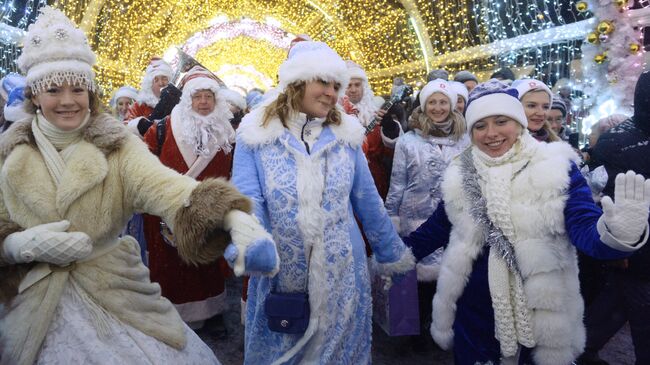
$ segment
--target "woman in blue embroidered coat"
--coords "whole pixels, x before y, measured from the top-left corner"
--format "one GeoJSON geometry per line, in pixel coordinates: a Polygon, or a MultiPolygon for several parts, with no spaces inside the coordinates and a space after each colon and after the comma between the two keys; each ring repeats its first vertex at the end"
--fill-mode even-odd
{"type": "Polygon", "coordinates": [[[568,365],[582,352],[584,345],[583,306],[579,291],[575,248],[597,258],[623,257],[643,246],[648,238],[648,208],[650,204],[650,182],[631,172],[617,178],[616,205],[607,197],[603,199],[604,214],[592,201],[590,190],[575,164],[578,158],[567,143],[539,143],[526,132],[527,121],[523,108],[517,100],[517,91],[495,81],[478,86],[469,102],[466,118],[473,146],[451,163],[444,176],[442,186],[443,200],[431,217],[405,240],[418,260],[440,247],[446,246],[433,305],[432,336],[441,347],[448,349],[453,346],[456,364],[513,364],[568,365]]]}
{"type": "Polygon", "coordinates": [[[256,215],[276,240],[281,263],[278,275],[273,279],[252,277],[249,284],[246,318],[245,364],[370,364],[371,322],[371,301],[369,276],[363,240],[353,216],[359,217],[371,244],[377,269],[386,275],[408,271],[414,265],[412,255],[395,232],[376,189],[361,147],[364,136],[361,123],[339,111],[336,101],[342,85],[348,85],[346,66],[336,53],[320,42],[302,42],[295,45],[279,71],[279,87],[282,91],[276,99],[246,116],[238,129],[232,182],[254,201],[256,215]],[[275,292],[308,292],[311,311],[309,326],[304,334],[286,334],[269,331],[264,305],[272,286],[275,292]]]}

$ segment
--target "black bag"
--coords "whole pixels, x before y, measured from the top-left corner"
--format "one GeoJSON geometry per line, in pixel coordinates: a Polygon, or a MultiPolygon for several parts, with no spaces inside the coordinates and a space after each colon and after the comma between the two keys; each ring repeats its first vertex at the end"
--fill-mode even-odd
{"type": "Polygon", "coordinates": [[[305,332],[308,326],[310,317],[310,312],[309,295],[306,293],[280,293],[270,292],[266,299],[265,306],[265,313],[267,317],[269,329],[275,332],[291,334],[301,334],[305,332]]]}

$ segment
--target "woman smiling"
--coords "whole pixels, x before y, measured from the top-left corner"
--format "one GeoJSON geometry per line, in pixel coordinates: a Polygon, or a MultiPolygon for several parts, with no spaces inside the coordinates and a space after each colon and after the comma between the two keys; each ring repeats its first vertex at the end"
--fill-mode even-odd
{"type": "Polygon", "coordinates": [[[516,90],[496,81],[478,85],[469,101],[466,117],[472,145],[449,165],[442,183],[442,201],[431,217],[404,241],[419,259],[446,245],[433,306],[432,336],[442,348],[453,347],[456,364],[494,363],[509,364],[568,365],[582,352],[584,345],[583,304],[579,290],[576,248],[596,258],[622,258],[644,245],[648,237],[648,208],[650,204],[650,182],[631,172],[618,175],[615,202],[605,197],[603,204],[604,213],[593,203],[590,190],[576,166],[577,156],[567,143],[540,143],[530,136],[527,129],[529,122],[516,90]]]}

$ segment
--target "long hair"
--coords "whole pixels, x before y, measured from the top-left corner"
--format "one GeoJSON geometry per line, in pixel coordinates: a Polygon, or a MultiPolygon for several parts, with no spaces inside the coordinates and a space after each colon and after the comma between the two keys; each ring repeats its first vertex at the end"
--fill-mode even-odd
{"type": "Polygon", "coordinates": [[[452,120],[452,128],[450,134],[446,135],[440,130],[435,128],[434,122],[423,112],[422,105],[421,105],[414,109],[409,119],[408,125],[409,129],[417,129],[421,130],[423,135],[431,135],[435,137],[449,137],[457,142],[466,133],[466,123],[464,118],[461,114],[454,110],[449,113],[448,120],[452,120]]]}
{"type": "MultiPolygon", "coordinates": [[[[285,128],[288,128],[288,124],[289,120],[297,115],[300,110],[306,87],[306,81],[300,81],[289,84],[283,92],[279,94],[277,98],[268,105],[265,108],[262,120],[262,126],[266,127],[273,118],[277,117],[285,128]]],[[[338,126],[341,122],[341,114],[337,108],[333,107],[329,112],[325,119],[324,125],[332,124],[338,126]]]]}
{"type": "Polygon", "coordinates": [[[548,134],[548,143],[553,142],[562,141],[562,140],[555,132],[551,127],[549,122],[545,121],[542,127],[548,134]]]}

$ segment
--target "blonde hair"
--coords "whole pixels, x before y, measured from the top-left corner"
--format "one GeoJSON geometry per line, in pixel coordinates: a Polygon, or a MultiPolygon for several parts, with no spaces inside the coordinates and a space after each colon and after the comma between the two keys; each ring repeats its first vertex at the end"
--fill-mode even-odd
{"type": "Polygon", "coordinates": [[[435,137],[450,137],[457,142],[466,132],[466,123],[464,117],[454,109],[451,110],[447,120],[452,120],[452,129],[448,136],[438,129],[434,128],[434,122],[423,112],[422,105],[414,109],[409,119],[408,126],[411,129],[417,129],[421,130],[423,135],[431,135],[435,137]]]}
{"type": "MultiPolygon", "coordinates": [[[[298,81],[288,85],[283,92],[279,94],[277,98],[266,107],[262,119],[262,126],[266,127],[274,117],[277,117],[285,128],[287,128],[289,119],[299,113],[306,88],[306,81],[298,81]]],[[[341,121],[341,115],[337,108],[333,107],[329,112],[325,119],[324,125],[332,124],[335,125],[340,125],[341,121]]]]}
{"type": "Polygon", "coordinates": [[[548,142],[550,142],[563,141],[559,137],[551,127],[549,122],[545,121],[542,127],[548,134],[548,142]]]}

